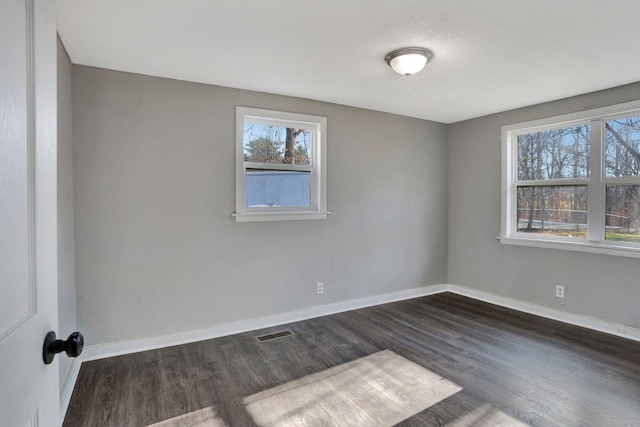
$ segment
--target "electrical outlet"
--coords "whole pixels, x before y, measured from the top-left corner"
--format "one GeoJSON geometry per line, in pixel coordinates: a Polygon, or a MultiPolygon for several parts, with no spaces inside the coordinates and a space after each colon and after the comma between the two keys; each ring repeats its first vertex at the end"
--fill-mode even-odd
{"type": "Polygon", "coordinates": [[[318,295],[321,294],[323,294],[324,290],[324,284],[323,282],[319,282],[318,281],[316,290],[318,295]]]}
{"type": "Polygon", "coordinates": [[[565,287],[561,285],[557,285],[556,288],[556,297],[560,298],[564,298],[565,296],[565,287]]]}

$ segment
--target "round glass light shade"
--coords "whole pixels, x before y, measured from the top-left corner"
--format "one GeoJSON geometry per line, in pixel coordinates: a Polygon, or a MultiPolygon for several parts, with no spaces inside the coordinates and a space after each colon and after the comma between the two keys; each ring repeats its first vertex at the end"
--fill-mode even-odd
{"type": "Polygon", "coordinates": [[[421,71],[432,56],[431,52],[423,48],[404,48],[393,51],[386,55],[385,60],[398,74],[405,75],[412,75],[421,71]]]}

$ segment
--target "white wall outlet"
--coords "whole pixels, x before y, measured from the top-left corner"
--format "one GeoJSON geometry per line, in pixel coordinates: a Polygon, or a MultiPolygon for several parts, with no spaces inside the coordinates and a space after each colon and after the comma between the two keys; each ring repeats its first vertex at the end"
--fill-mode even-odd
{"type": "Polygon", "coordinates": [[[324,290],[324,283],[322,282],[318,282],[317,285],[316,291],[318,295],[321,294],[323,294],[324,290]]]}
{"type": "Polygon", "coordinates": [[[565,296],[565,287],[561,285],[557,285],[556,288],[556,297],[560,298],[564,298],[565,296]]]}

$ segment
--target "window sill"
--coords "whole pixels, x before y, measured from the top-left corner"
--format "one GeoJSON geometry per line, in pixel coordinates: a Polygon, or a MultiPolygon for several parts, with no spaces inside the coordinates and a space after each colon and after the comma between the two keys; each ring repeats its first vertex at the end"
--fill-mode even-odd
{"type": "Polygon", "coordinates": [[[313,220],[326,219],[331,212],[324,211],[324,212],[315,211],[309,212],[301,211],[297,212],[291,211],[293,212],[255,212],[233,213],[232,216],[235,217],[235,222],[254,222],[277,221],[302,220],[313,220]]]}
{"type": "Polygon", "coordinates": [[[635,247],[623,245],[617,245],[614,243],[601,243],[585,241],[586,242],[544,239],[523,237],[517,236],[503,237],[499,236],[498,238],[502,244],[543,248],[574,251],[625,257],[640,258],[640,247],[635,247]]]}

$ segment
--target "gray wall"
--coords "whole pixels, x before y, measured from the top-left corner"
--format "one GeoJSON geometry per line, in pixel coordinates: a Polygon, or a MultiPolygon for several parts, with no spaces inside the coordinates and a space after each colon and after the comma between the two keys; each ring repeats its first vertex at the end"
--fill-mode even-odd
{"type": "Polygon", "coordinates": [[[565,311],[634,327],[640,327],[640,312],[637,305],[640,300],[640,260],[636,259],[566,251],[502,245],[496,238],[500,232],[501,152],[501,126],[526,121],[640,99],[640,83],[457,123],[449,126],[449,219],[448,282],[565,311]],[[555,297],[556,284],[566,285],[566,297],[562,300],[555,297]]]}
{"type": "MultiPolygon", "coordinates": [[[[72,144],[72,66],[64,47],[58,38],[57,45],[57,79],[58,95],[57,99],[58,109],[58,132],[57,136],[58,144],[58,248],[58,301],[59,325],[57,333],[65,339],[72,332],[76,330],[75,270],[74,232],[73,223],[73,177],[72,144]]],[[[60,384],[62,388],[70,363],[70,359],[66,357],[59,357],[60,384]]]]}
{"type": "Polygon", "coordinates": [[[447,127],[441,124],[321,102],[73,66],[73,90],[78,318],[89,344],[148,337],[201,328],[227,322],[445,282],[447,263],[447,127]],[[236,105],[328,116],[328,208],[334,213],[326,220],[258,223],[235,223],[231,215],[235,205],[234,162],[234,126],[236,105]],[[325,282],[325,295],[315,295],[315,283],[325,282]]]}

